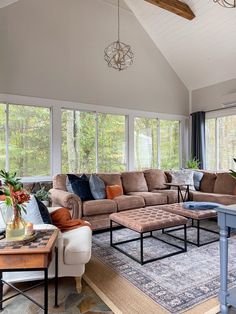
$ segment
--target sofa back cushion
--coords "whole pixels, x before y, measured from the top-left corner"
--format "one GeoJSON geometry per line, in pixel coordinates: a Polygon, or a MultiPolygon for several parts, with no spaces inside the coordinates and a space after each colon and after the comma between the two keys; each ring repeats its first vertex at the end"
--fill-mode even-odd
{"type": "Polygon", "coordinates": [[[122,176],[123,188],[125,192],[125,193],[134,192],[147,192],[148,190],[147,182],[146,181],[143,172],[138,172],[124,172],[120,175],[122,176]]]}
{"type": "Polygon", "coordinates": [[[215,173],[205,172],[201,180],[200,186],[200,190],[201,192],[212,193],[214,192],[214,187],[216,179],[216,175],[215,173]]]}
{"type": "Polygon", "coordinates": [[[218,173],[216,179],[214,187],[214,193],[223,194],[227,194],[234,195],[236,186],[236,180],[227,172],[223,173],[218,173]]]}
{"type": "Polygon", "coordinates": [[[164,184],[167,183],[167,177],[164,171],[157,169],[149,169],[151,170],[146,170],[145,169],[144,174],[147,184],[149,192],[155,189],[165,189],[168,187],[164,184]]]}
{"type": "Polygon", "coordinates": [[[62,191],[67,191],[66,183],[67,175],[65,174],[58,174],[53,177],[53,188],[55,189],[64,190],[62,191]]]}
{"type": "Polygon", "coordinates": [[[122,194],[123,192],[123,188],[121,178],[121,174],[119,173],[98,173],[97,176],[102,179],[106,186],[119,185],[122,189],[122,194]]]}

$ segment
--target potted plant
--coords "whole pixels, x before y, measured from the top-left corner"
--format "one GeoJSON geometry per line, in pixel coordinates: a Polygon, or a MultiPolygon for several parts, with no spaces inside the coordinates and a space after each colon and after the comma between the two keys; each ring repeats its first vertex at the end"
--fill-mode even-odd
{"type": "Polygon", "coordinates": [[[189,159],[186,163],[185,169],[186,168],[187,169],[199,169],[200,162],[199,161],[196,157],[189,159]]]}
{"type": "MultiPolygon", "coordinates": [[[[236,171],[235,171],[231,169],[230,168],[231,176],[236,179],[236,171]]],[[[233,158],[233,159],[236,164],[236,158],[233,158]]]]}
{"type": "Polygon", "coordinates": [[[45,206],[49,206],[50,194],[49,192],[45,190],[45,187],[43,187],[35,193],[35,195],[39,201],[41,201],[45,206]]]}

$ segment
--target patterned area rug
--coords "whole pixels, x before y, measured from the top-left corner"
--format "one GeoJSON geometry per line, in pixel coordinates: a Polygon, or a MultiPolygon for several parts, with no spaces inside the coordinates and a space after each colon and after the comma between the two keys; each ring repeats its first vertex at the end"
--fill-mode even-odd
{"type": "MultiPolygon", "coordinates": [[[[113,269],[117,273],[125,278],[151,298],[172,313],[180,313],[217,295],[219,290],[219,242],[212,243],[199,248],[188,244],[188,252],[150,263],[142,266],[125,255],[115,249],[110,247],[109,242],[109,232],[104,232],[93,236],[93,254],[104,263],[113,269]]],[[[150,237],[144,240],[144,254],[145,258],[152,258],[164,253],[171,252],[176,249],[150,237]]],[[[236,235],[232,235],[229,241],[229,287],[236,285],[236,235]]],[[[119,229],[114,232],[114,241],[120,241],[137,236],[138,234],[126,229],[119,229]]],[[[122,244],[122,249],[139,258],[139,243],[135,241],[126,244],[122,244]]],[[[219,235],[201,231],[201,237],[202,241],[214,239],[219,235]]],[[[183,244],[182,242],[157,232],[156,235],[179,245],[183,244]]],[[[188,229],[188,237],[192,240],[196,238],[196,229],[188,229]]],[[[216,225],[215,221],[209,223],[213,229],[216,225]]],[[[176,231],[175,234],[180,236],[182,231],[176,231]]]]}

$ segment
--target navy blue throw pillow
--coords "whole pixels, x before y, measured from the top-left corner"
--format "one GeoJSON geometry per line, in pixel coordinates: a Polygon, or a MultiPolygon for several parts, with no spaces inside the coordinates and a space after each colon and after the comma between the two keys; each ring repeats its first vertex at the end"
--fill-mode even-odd
{"type": "Polygon", "coordinates": [[[84,174],[83,175],[79,177],[75,175],[71,174],[68,174],[68,178],[71,184],[72,189],[74,193],[80,197],[82,201],[92,200],[94,199],[91,193],[89,182],[89,178],[84,174]]]}
{"type": "Polygon", "coordinates": [[[52,224],[52,222],[50,214],[47,207],[40,201],[39,201],[36,196],[35,198],[38,205],[39,211],[41,215],[42,219],[45,224],[52,224]]]}

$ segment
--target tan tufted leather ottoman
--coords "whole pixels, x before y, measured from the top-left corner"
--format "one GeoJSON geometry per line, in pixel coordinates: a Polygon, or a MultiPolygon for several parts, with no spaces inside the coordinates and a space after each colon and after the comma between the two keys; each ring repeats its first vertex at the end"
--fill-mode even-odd
{"type": "MultiPolygon", "coordinates": [[[[219,241],[219,238],[210,240],[205,242],[201,242],[200,231],[200,230],[204,230],[211,233],[215,234],[219,234],[219,232],[205,228],[200,226],[200,222],[206,219],[215,218],[217,217],[217,212],[214,210],[194,210],[186,209],[183,207],[183,203],[175,203],[177,204],[172,204],[156,206],[156,208],[161,209],[167,212],[172,213],[183,216],[192,220],[192,224],[186,227],[189,228],[196,228],[197,232],[196,238],[196,242],[195,242],[188,240],[187,242],[191,244],[195,245],[199,247],[205,245],[218,241],[219,241]]],[[[181,238],[170,234],[172,232],[177,230],[177,229],[169,231],[164,231],[167,233],[173,237],[174,237],[181,240],[181,238]]]]}
{"type": "Polygon", "coordinates": [[[113,213],[109,216],[110,218],[110,245],[131,258],[138,262],[142,265],[146,263],[154,261],[160,259],[178,254],[187,251],[186,226],[188,219],[182,216],[171,213],[163,210],[157,207],[161,206],[150,206],[152,207],[141,208],[117,213],[113,213]],[[148,237],[152,237],[167,244],[175,247],[179,249],[179,250],[171,253],[160,256],[161,257],[153,258],[148,260],[144,260],[143,247],[143,239],[148,237]],[[179,227],[179,226],[183,227],[184,231],[184,247],[181,247],[175,244],[170,243],[153,235],[152,232],[158,230],[163,230],[167,228],[174,227],[179,227]],[[134,239],[113,243],[113,222],[119,225],[130,229],[137,232],[140,236],[134,239]],[[136,258],[119,247],[117,246],[119,245],[133,241],[137,241],[135,240],[140,240],[140,260],[136,258]],[[149,233],[149,235],[144,235],[145,233],[149,233]]]}

